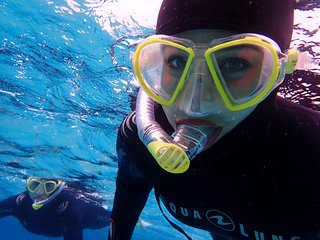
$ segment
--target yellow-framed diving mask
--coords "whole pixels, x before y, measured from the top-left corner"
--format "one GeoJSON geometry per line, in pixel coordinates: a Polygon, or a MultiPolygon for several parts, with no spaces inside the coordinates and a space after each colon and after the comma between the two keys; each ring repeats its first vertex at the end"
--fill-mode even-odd
{"type": "Polygon", "coordinates": [[[216,90],[228,109],[232,111],[239,111],[258,104],[274,89],[282,82],[285,73],[292,73],[298,56],[297,51],[290,51],[286,54],[282,53],[279,46],[271,39],[263,35],[247,33],[249,34],[239,34],[224,38],[215,39],[208,43],[204,44],[195,43],[188,39],[186,39],[163,35],[155,35],[147,38],[138,45],[135,52],[132,57],[132,62],[135,75],[141,86],[148,95],[155,101],[163,105],[168,106],[174,103],[180,91],[184,86],[191,71],[200,74],[204,68],[195,64],[198,59],[204,59],[207,65],[207,70],[210,74],[216,90]]]}
{"type": "Polygon", "coordinates": [[[58,196],[63,189],[65,185],[66,184],[62,181],[57,179],[52,179],[33,177],[29,177],[26,182],[26,187],[29,193],[29,195],[33,202],[32,206],[34,210],[38,210],[39,209],[44,205],[52,200],[57,196],[58,196]]]}
{"type": "Polygon", "coordinates": [[[40,189],[42,187],[43,187],[42,190],[43,193],[49,195],[55,191],[61,184],[62,180],[58,180],[42,179],[30,177],[27,179],[26,186],[28,191],[32,193],[34,193],[40,189]]]}

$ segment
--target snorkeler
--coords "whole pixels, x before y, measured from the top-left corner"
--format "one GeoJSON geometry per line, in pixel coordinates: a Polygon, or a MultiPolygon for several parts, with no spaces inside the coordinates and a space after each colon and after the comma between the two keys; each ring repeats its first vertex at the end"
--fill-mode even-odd
{"type": "Polygon", "coordinates": [[[148,198],[150,192],[153,188],[161,210],[168,221],[187,238],[191,239],[183,228],[184,224],[210,232],[214,240],[270,239],[297,240],[320,240],[320,153],[319,149],[320,135],[320,113],[277,96],[277,92],[286,75],[291,74],[298,57],[298,51],[289,50],[293,28],[295,0],[238,0],[230,1],[208,0],[164,0],[160,8],[155,35],[147,38],[139,44],[132,58],[134,73],[140,85],[136,108],[123,122],[118,132],[117,147],[119,162],[116,190],[110,225],[109,240],[125,240],[131,238],[136,222],[148,198]],[[169,220],[168,214],[172,215],[177,221],[169,220]]]}
{"type": "Polygon", "coordinates": [[[63,236],[64,240],[83,240],[83,229],[97,229],[106,227],[109,224],[110,212],[103,207],[97,200],[91,199],[88,195],[69,187],[66,182],[60,180],[34,177],[29,177],[26,183],[27,190],[18,195],[12,196],[0,202],[0,218],[12,215],[19,220],[26,230],[36,234],[44,235],[50,237],[56,237],[63,236]]]}

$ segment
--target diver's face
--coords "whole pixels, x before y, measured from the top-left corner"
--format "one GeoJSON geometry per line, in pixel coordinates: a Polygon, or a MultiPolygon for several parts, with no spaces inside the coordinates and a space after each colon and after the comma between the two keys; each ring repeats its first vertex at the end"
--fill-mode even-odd
{"type": "Polygon", "coordinates": [[[47,199],[51,194],[46,194],[45,191],[43,183],[35,192],[30,192],[29,190],[29,195],[33,202],[36,203],[42,202],[42,201],[47,199]]]}
{"type": "MultiPolygon", "coordinates": [[[[164,111],[171,125],[175,129],[177,125],[184,124],[202,127],[207,127],[211,129],[215,129],[214,134],[210,134],[211,138],[205,148],[209,148],[211,146],[218,140],[229,132],[251,113],[255,107],[250,107],[243,110],[235,111],[229,110],[220,96],[215,85],[206,62],[202,54],[196,55],[188,74],[184,85],[173,104],[169,106],[163,106],[164,111]]],[[[227,37],[238,33],[216,30],[190,30],[178,34],[177,37],[189,39],[196,43],[207,43],[217,38],[227,37]]],[[[242,94],[243,91],[246,91],[245,82],[244,82],[239,86],[232,86],[233,95],[242,94]]],[[[253,76],[256,73],[252,72],[253,76]]]]}
{"type": "Polygon", "coordinates": [[[53,180],[42,179],[36,178],[31,178],[27,180],[27,187],[29,194],[30,197],[34,203],[39,203],[47,199],[55,192],[59,185],[57,181],[53,180]]]}

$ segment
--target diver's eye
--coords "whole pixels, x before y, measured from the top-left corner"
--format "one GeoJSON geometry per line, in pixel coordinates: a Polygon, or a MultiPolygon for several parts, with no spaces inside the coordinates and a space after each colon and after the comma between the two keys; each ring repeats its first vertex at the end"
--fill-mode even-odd
{"type": "Polygon", "coordinates": [[[237,71],[242,71],[248,68],[249,67],[249,63],[246,61],[240,58],[227,58],[229,59],[225,59],[223,62],[219,63],[219,66],[221,70],[230,72],[237,71]]]}
{"type": "Polygon", "coordinates": [[[243,79],[243,78],[248,77],[248,73],[249,75],[251,68],[252,70],[252,65],[247,61],[245,59],[233,57],[234,58],[229,58],[222,60],[224,61],[219,62],[219,67],[222,74],[226,82],[231,81],[243,79]]]}
{"type": "Polygon", "coordinates": [[[30,180],[28,183],[28,187],[29,191],[34,192],[38,189],[41,183],[40,181],[34,180],[30,180]]]}
{"type": "Polygon", "coordinates": [[[45,190],[47,194],[49,194],[53,192],[57,187],[57,184],[54,182],[46,182],[45,185],[45,190]]]}
{"type": "Polygon", "coordinates": [[[186,64],[187,60],[187,59],[181,56],[174,56],[174,55],[170,57],[167,61],[167,63],[172,70],[179,70],[179,71],[183,70],[186,64]]]}

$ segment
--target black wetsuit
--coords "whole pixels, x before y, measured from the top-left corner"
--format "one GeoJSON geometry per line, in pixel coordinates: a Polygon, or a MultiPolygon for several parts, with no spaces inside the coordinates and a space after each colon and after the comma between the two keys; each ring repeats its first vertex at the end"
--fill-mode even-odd
{"type": "MultiPolygon", "coordinates": [[[[122,240],[129,239],[139,215],[143,208],[151,188],[155,189],[156,195],[174,217],[179,220],[181,228],[185,224],[209,231],[215,240],[224,239],[240,240],[244,239],[271,240],[311,240],[320,239],[320,113],[316,112],[278,97],[272,97],[258,105],[255,111],[230,132],[209,149],[201,153],[192,161],[189,170],[183,174],[173,174],[165,172],[156,162],[138,137],[135,121],[135,112],[124,120],[119,131],[117,142],[117,148],[119,159],[119,169],[117,179],[117,185],[112,214],[114,240],[122,240]]],[[[156,106],[156,114],[157,122],[170,134],[172,130],[164,115],[161,106],[156,106]]]]}
{"type": "Polygon", "coordinates": [[[67,188],[66,188],[55,198],[36,211],[32,207],[32,201],[27,191],[18,195],[10,197],[0,202],[0,218],[11,215],[17,218],[25,228],[27,230],[33,233],[53,237],[63,236],[65,240],[83,240],[83,229],[87,228],[92,229],[97,229],[105,227],[109,225],[110,216],[110,212],[104,208],[101,204],[78,193],[67,188]]]}

